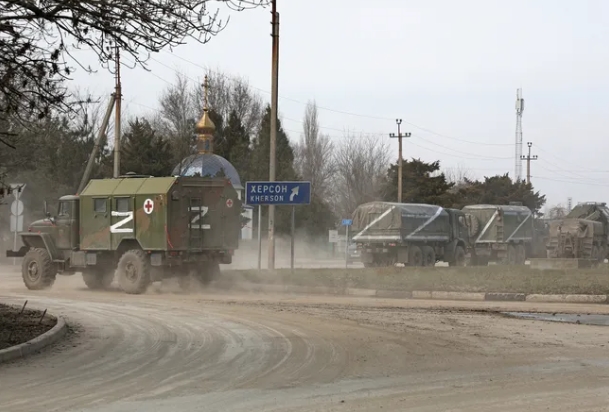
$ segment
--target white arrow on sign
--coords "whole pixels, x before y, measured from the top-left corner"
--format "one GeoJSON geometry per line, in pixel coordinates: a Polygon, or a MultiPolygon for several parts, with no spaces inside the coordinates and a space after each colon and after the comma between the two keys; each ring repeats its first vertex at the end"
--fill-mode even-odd
{"type": "Polygon", "coordinates": [[[295,199],[293,198],[299,194],[299,186],[295,186],[291,191],[290,198],[289,196],[290,202],[291,202],[295,199]]]}

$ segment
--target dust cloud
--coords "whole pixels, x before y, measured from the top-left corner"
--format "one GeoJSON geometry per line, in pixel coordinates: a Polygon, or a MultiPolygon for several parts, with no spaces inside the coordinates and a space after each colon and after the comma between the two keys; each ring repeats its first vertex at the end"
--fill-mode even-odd
{"type": "MultiPolygon", "coordinates": [[[[294,255],[294,268],[325,268],[340,267],[344,266],[344,251],[340,250],[337,245],[329,243],[327,238],[312,239],[302,233],[297,232],[295,236],[294,255]]],[[[235,252],[232,264],[223,266],[223,267],[237,270],[258,269],[258,240],[255,238],[251,240],[244,240],[240,241],[239,248],[235,252]]],[[[275,269],[290,269],[290,264],[291,252],[290,248],[291,244],[291,240],[290,236],[280,235],[275,235],[275,269]]],[[[267,239],[262,239],[261,256],[261,268],[264,269],[268,268],[268,244],[267,239]]]]}

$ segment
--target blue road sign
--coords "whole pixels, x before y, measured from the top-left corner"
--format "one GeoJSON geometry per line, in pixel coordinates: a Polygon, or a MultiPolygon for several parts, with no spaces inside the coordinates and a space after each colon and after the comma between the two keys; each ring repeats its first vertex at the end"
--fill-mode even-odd
{"type": "Polygon", "coordinates": [[[353,222],[352,219],[342,219],[342,225],[345,226],[351,226],[353,222]]]}
{"type": "Polygon", "coordinates": [[[306,181],[281,181],[277,182],[261,181],[246,182],[246,194],[245,203],[250,206],[259,205],[299,205],[310,204],[311,194],[311,183],[306,181]]]}

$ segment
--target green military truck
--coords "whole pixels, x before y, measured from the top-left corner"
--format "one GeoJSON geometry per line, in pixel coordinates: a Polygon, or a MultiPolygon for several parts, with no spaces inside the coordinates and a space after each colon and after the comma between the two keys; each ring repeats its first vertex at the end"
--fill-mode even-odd
{"type": "Polygon", "coordinates": [[[524,265],[527,258],[538,254],[537,232],[532,211],[528,207],[516,204],[502,205],[479,204],[466,206],[461,210],[465,213],[467,225],[469,229],[470,243],[469,252],[471,265],[478,266],[485,266],[491,261],[507,265],[524,265]]]}
{"type": "Polygon", "coordinates": [[[236,191],[227,179],[198,177],[156,177],[132,175],[116,178],[91,180],[78,196],[64,196],[59,199],[57,217],[47,213],[47,218],[32,223],[26,232],[20,234],[24,246],[17,252],[7,251],[7,257],[23,257],[22,268],[23,281],[29,289],[44,289],[52,286],[58,273],[70,275],[81,271],[86,285],[92,289],[101,289],[109,287],[116,271],[118,283],[123,291],[130,294],[142,294],[151,283],[167,277],[178,276],[183,287],[187,287],[193,278],[206,283],[219,274],[219,264],[231,264],[234,251],[238,246],[241,223],[241,204],[236,191]]]}
{"type": "Polygon", "coordinates": [[[410,204],[383,202],[371,202],[359,205],[353,214],[352,239],[361,251],[361,259],[365,267],[392,266],[396,263],[402,263],[406,266],[434,266],[437,261],[448,262],[450,266],[465,266],[468,232],[464,213],[460,210],[425,204],[410,204]]]}

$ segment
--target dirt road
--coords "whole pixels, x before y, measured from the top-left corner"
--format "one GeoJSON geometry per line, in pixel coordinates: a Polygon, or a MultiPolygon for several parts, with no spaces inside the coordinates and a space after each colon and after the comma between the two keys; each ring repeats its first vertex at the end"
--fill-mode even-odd
{"type": "MultiPolygon", "coordinates": [[[[42,354],[12,364],[0,365],[0,403],[3,411],[85,411],[90,412],[147,411],[362,411],[383,410],[436,411],[454,410],[481,411],[606,411],[609,400],[609,328],[511,319],[492,313],[457,310],[466,307],[480,310],[492,307],[480,301],[472,303],[409,301],[335,297],[304,297],[215,294],[184,295],[169,292],[130,296],[117,292],[89,292],[78,277],[58,279],[52,291],[27,292],[14,272],[0,276],[0,302],[19,303],[28,298],[33,307],[46,308],[65,317],[74,327],[67,341],[42,354]]],[[[494,303],[494,309],[602,312],[609,312],[609,307],[597,305],[580,306],[556,304],[494,303]]]]}

